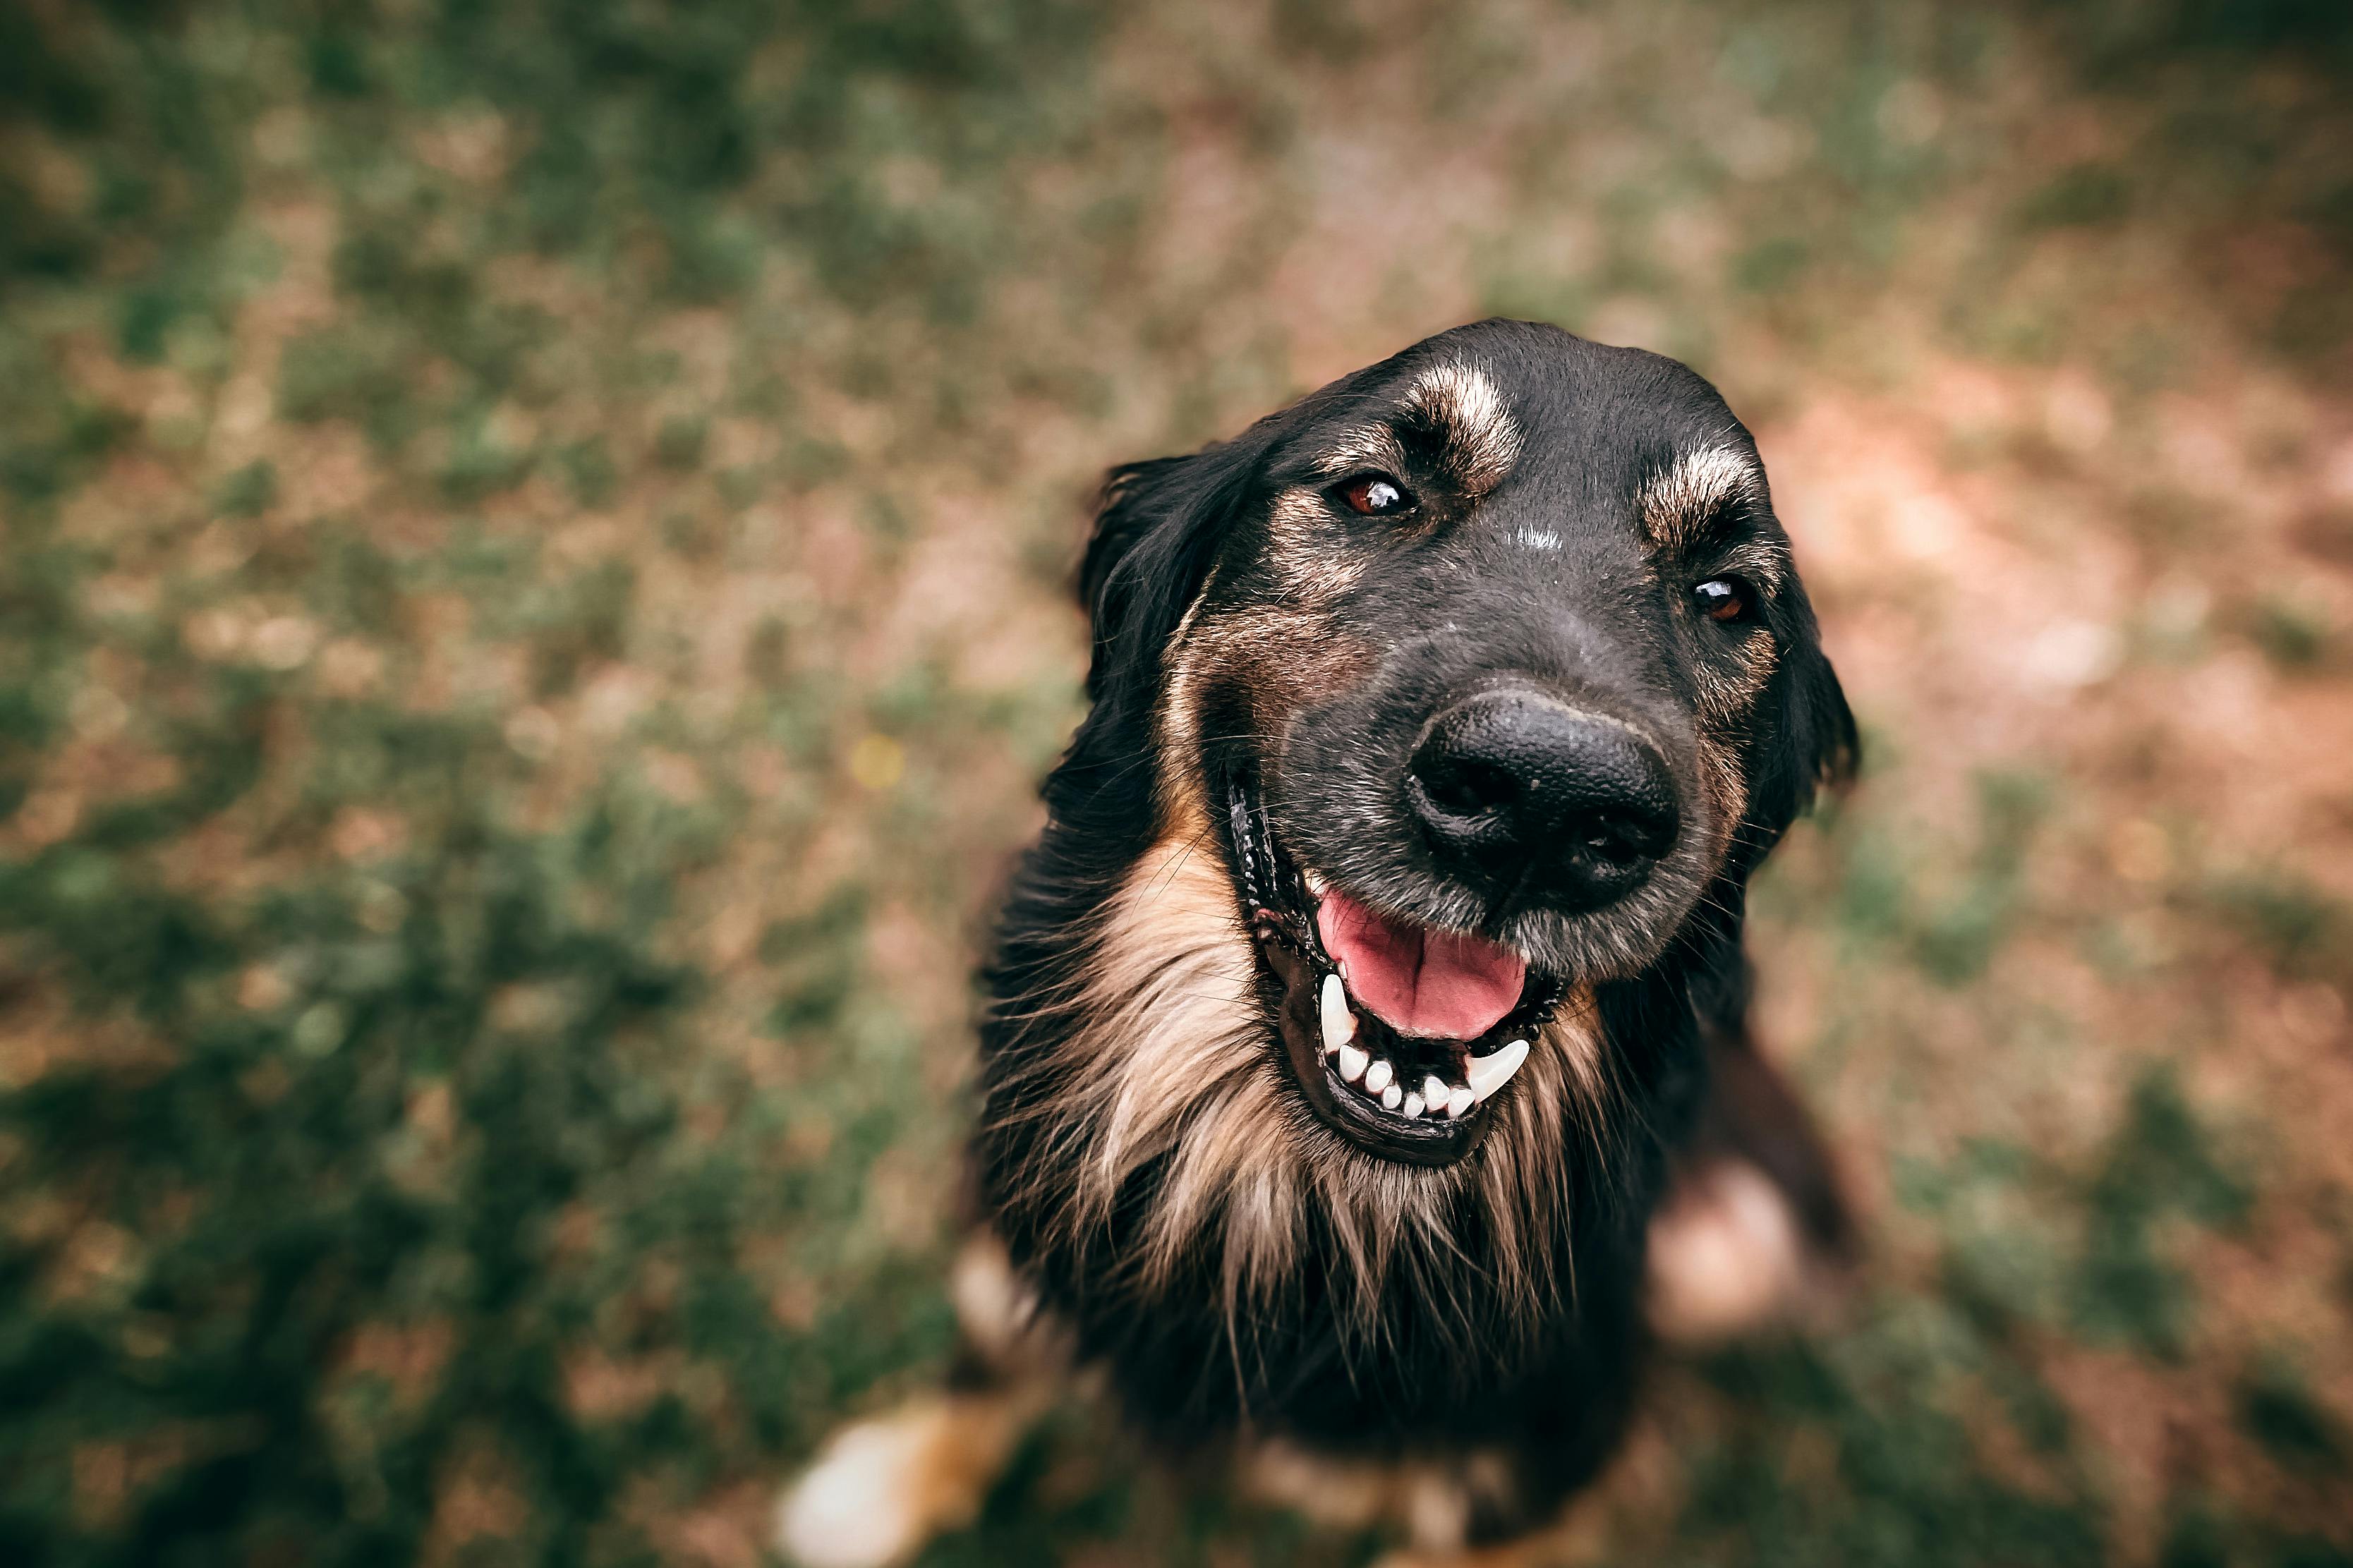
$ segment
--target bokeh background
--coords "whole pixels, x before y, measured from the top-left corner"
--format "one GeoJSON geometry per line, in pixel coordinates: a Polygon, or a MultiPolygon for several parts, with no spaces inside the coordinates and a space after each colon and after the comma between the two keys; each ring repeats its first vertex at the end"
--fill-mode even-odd
{"type": "MultiPolygon", "coordinates": [[[[763,1563],[775,1491],[833,1425],[926,1385],[942,1371],[976,942],[1078,702],[1082,630],[1066,592],[1092,485],[1108,463],[1189,447],[1437,328],[1504,311],[1686,357],[1757,430],[1871,749],[1861,787],[1795,836],[1758,892],[1764,1032],[1833,1130],[1870,1227],[1871,1261],[1845,1310],[1804,1331],[1674,1362],[1564,1562],[2324,1568],[2353,1559],[2353,9],[2324,0],[1193,4],[1103,9],[1055,0],[397,0],[139,5],[5,0],[0,36],[0,1561],[28,1564],[763,1563]]],[[[1073,1402],[934,1563],[1347,1563],[1381,1551],[1165,1473],[1073,1402]]]]}

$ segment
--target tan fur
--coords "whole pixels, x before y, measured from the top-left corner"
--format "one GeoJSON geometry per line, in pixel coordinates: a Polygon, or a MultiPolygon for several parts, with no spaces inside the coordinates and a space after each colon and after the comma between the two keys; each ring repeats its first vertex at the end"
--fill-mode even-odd
{"type": "Polygon", "coordinates": [[[1756,703],[1768,687],[1778,660],[1771,636],[1760,629],[1753,629],[1738,647],[1739,670],[1729,677],[1705,663],[1695,664],[1695,704],[1702,731],[1725,734],[1726,746],[1736,744],[1734,739],[1752,716],[1756,703]]]}
{"type": "Polygon", "coordinates": [[[1674,549],[1686,542],[1715,511],[1733,501],[1757,494],[1761,489],[1761,476],[1752,460],[1729,447],[1709,447],[1689,452],[1646,487],[1641,500],[1641,523],[1651,542],[1662,549],[1674,549]]]}
{"type": "Polygon", "coordinates": [[[1150,1160],[1167,1160],[1141,1255],[1120,1262],[1146,1294],[1166,1286],[1180,1262],[1207,1249],[1221,1261],[1230,1314],[1278,1284],[1296,1262],[1303,1205],[1312,1203],[1329,1218],[1367,1315],[1391,1269],[1411,1268],[1435,1288],[1451,1275],[1454,1256],[1448,1217],[1459,1194],[1474,1184],[1490,1223],[1493,1255],[1476,1261],[1536,1310],[1554,1305],[1565,1287],[1545,1239],[1568,1197],[1563,1152],[1572,1139],[1602,1137],[1610,1094],[1588,994],[1574,995],[1541,1036],[1513,1086],[1489,1110],[1497,1120],[1479,1151],[1455,1166],[1431,1170],[1367,1159],[1317,1123],[1286,1087],[1253,988],[1254,957],[1206,822],[1191,821],[1144,858],[1106,912],[1080,1014],[1086,1021],[1062,1050],[1071,1078],[1059,1111],[1082,1110],[1095,1154],[1068,1192],[1053,1194],[1073,1236],[1104,1222],[1126,1181],[1150,1160]]]}
{"type": "Polygon", "coordinates": [[[776,1544],[787,1560],[809,1568],[882,1568],[903,1562],[938,1533],[971,1522],[1020,1437],[1045,1404],[1046,1389],[1033,1383],[979,1394],[927,1396],[912,1401],[888,1415],[837,1432],[811,1467],[778,1503],[776,1544]]]}
{"type": "Polygon", "coordinates": [[[1716,828],[1712,847],[1718,857],[1725,853],[1748,804],[1741,736],[1754,721],[1756,706],[1767,690],[1778,664],[1778,651],[1772,637],[1761,627],[1747,627],[1737,647],[1738,668],[1729,674],[1704,658],[1693,664],[1701,770],[1699,783],[1712,808],[1716,828]]]}
{"type": "Polygon", "coordinates": [[[1561,1568],[1567,1563],[1587,1559],[1563,1556],[1563,1542],[1550,1533],[1472,1548],[1430,1548],[1419,1544],[1376,1559],[1373,1568],[1561,1568]]]}
{"type": "Polygon", "coordinates": [[[1337,479],[1369,469],[1402,477],[1408,466],[1403,449],[1393,429],[1387,423],[1372,423],[1340,435],[1315,460],[1316,470],[1328,479],[1337,479]]]}
{"type": "Polygon", "coordinates": [[[1695,1346],[1712,1345],[1753,1331],[1797,1305],[1804,1280],[1806,1250],[1798,1221],[1783,1194],[1761,1170],[1746,1161],[1727,1159],[1684,1173],[1650,1226],[1647,1314],[1654,1331],[1669,1342],[1695,1346]]]}
{"type": "MultiPolygon", "coordinates": [[[[1398,406],[1400,413],[1435,427],[1441,434],[1440,460],[1450,477],[1474,500],[1490,492],[1510,471],[1521,453],[1524,437],[1491,377],[1475,366],[1449,363],[1426,369],[1409,386],[1398,406]]],[[[1386,423],[1371,423],[1341,436],[1315,460],[1318,473],[1334,479],[1371,469],[1404,477],[1406,456],[1393,427],[1386,423]]]]}
{"type": "MultiPolygon", "coordinates": [[[[994,1116],[1024,1118],[1082,1161],[1035,1160],[1028,1188],[1002,1194],[1072,1250],[1104,1234],[1148,1167],[1154,1173],[1134,1248],[1092,1263],[1143,1312],[1188,1284],[1204,1258],[1218,1268],[1236,1369],[1251,1353],[1251,1309],[1293,1283],[1308,1237],[1325,1233],[1336,1245],[1333,1331],[1344,1354],[1379,1355],[1379,1304],[1390,1286],[1493,1314],[1461,1282],[1491,1283],[1530,1329],[1557,1315],[1578,1288],[1559,1243],[1571,1205],[1569,1152],[1624,1134],[1624,1114],[1589,984],[1567,995],[1508,1088],[1487,1106],[1485,1137],[1460,1162],[1431,1169],[1372,1158],[1321,1124],[1294,1089],[1260,996],[1259,968],[1201,779],[1203,695],[1214,688],[1246,693],[1250,729],[1276,737],[1301,705],[1355,680],[1377,651],[1335,636],[1329,606],[1359,582],[1373,555],[1352,552],[1320,492],[1303,487],[1275,497],[1266,558],[1285,589],[1276,603],[1205,616],[1215,571],[1171,637],[1155,731],[1156,841],[1081,933],[1087,958],[1058,994],[1029,999],[1069,1028],[1021,1068],[1044,1093],[1016,1080],[991,1094],[994,1116]],[[1476,1211],[1481,1251],[1465,1254],[1453,1216],[1476,1211]]],[[[1002,1375],[1003,1393],[924,1402],[839,1437],[780,1513],[780,1540],[802,1551],[815,1525],[847,1523],[871,1554],[817,1559],[849,1564],[969,1517],[1039,1405],[1042,1369],[1066,1361],[1068,1347],[994,1237],[981,1236],[960,1258],[951,1285],[968,1343],[1002,1375]],[[824,1504],[824,1485],[846,1486],[873,1518],[824,1504]]],[[[1512,1467],[1496,1453],[1388,1465],[1341,1462],[1246,1437],[1244,1475],[1255,1490],[1341,1526],[1401,1523],[1427,1564],[1517,1563],[1532,1541],[1493,1553],[1465,1552],[1462,1542],[1481,1502],[1509,1511],[1512,1467]]],[[[1472,502],[1502,484],[1521,455],[1523,436],[1493,381],[1477,366],[1451,363],[1420,372],[1388,422],[1370,422],[1341,437],[1315,461],[1325,481],[1373,468],[1408,478],[1400,433],[1440,433],[1438,464],[1472,502]]],[[[1770,637],[1746,640],[1738,672],[1700,674],[1702,789],[1714,811],[1719,856],[1746,806],[1735,735],[1773,673],[1770,637]]],[[[1652,1269],[1652,1305],[1671,1327],[1709,1319],[1708,1286],[1755,1225],[1753,1195],[1726,1187],[1714,1211],[1692,1207],[1652,1269]]],[[[1657,549],[1680,549],[1726,502],[1764,492],[1753,461],[1726,447],[1688,456],[1643,491],[1641,525],[1657,549]]],[[[1457,1327],[1435,1316],[1464,1362],[1513,1349],[1457,1327]]],[[[1786,557],[1725,562],[1772,595],[1786,557]]]]}
{"type": "MultiPolygon", "coordinates": [[[[1165,688],[1155,722],[1161,756],[1194,754],[1199,740],[1197,717],[1198,692],[1206,663],[1194,634],[1196,625],[1217,575],[1213,569],[1201,592],[1187,607],[1170,641],[1165,688]]],[[[1208,809],[1198,770],[1180,770],[1161,766],[1156,782],[1163,823],[1178,820],[1206,821],[1208,809]]]]}
{"type": "Polygon", "coordinates": [[[1166,689],[1155,721],[1160,763],[1158,780],[1164,826],[1206,816],[1207,805],[1199,799],[1198,769],[1183,765],[1181,760],[1198,756],[1200,740],[1198,713],[1203,689],[1213,678],[1227,678],[1249,693],[1260,731],[1274,733],[1300,704],[1356,679],[1374,653],[1356,640],[1337,635],[1319,601],[1355,569],[1341,565],[1302,570],[1301,584],[1316,587],[1288,602],[1202,617],[1215,576],[1187,609],[1169,644],[1166,689]]]}
{"type": "Polygon", "coordinates": [[[1699,737],[1699,786],[1711,810],[1707,826],[1711,857],[1720,861],[1727,853],[1746,809],[1747,787],[1738,751],[1716,735],[1704,731],[1699,737]]]}
{"type": "Polygon", "coordinates": [[[1002,1241],[983,1228],[969,1235],[950,1270],[949,1289],[965,1344],[988,1366],[992,1375],[986,1389],[923,1395],[837,1434],[778,1504],[776,1540],[787,1559],[808,1568],[875,1568],[902,1561],[936,1534],[971,1521],[1024,1434],[1049,1405],[1070,1366],[1070,1349],[1063,1331],[1013,1267],[1002,1241]]]}
{"type": "MultiPolygon", "coordinates": [[[[1425,370],[1408,388],[1398,411],[1436,427],[1442,436],[1440,462],[1451,478],[1473,500],[1487,494],[1509,471],[1521,451],[1522,435],[1490,377],[1474,367],[1450,363],[1425,370]]],[[[1359,581],[1374,556],[1346,549],[1331,535],[1328,503],[1316,487],[1300,487],[1280,493],[1271,505],[1269,564],[1282,574],[1287,593],[1297,605],[1313,605],[1345,593],[1359,581]]],[[[1342,434],[1315,458],[1314,468],[1322,480],[1328,481],[1371,470],[1407,478],[1409,465],[1396,431],[1389,423],[1373,422],[1342,434]]]]}
{"type": "MultiPolygon", "coordinates": [[[[1715,849],[1722,853],[1747,805],[1736,738],[1752,721],[1755,705],[1769,686],[1778,660],[1773,638],[1760,627],[1745,627],[1737,646],[1738,673],[1726,675],[1704,659],[1694,666],[1694,688],[1703,763],[1701,785],[1720,823],[1715,849]]],[[[1764,500],[1764,478],[1751,458],[1729,447],[1712,447],[1687,453],[1644,488],[1640,501],[1642,530],[1654,549],[1667,553],[1691,546],[1714,513],[1735,501],[1764,500]]],[[[1776,596],[1791,566],[1785,545],[1751,539],[1726,554],[1709,557],[1706,569],[1738,576],[1769,602],[1776,596]]]]}
{"type": "Polygon", "coordinates": [[[1523,437],[1499,390],[1482,370],[1458,363],[1435,365],[1420,374],[1407,392],[1406,406],[1446,431],[1446,462],[1457,480],[1474,497],[1485,495],[1508,474],[1521,452],[1523,437]]]}
{"type": "Polygon", "coordinates": [[[1371,1529],[1392,1518],[1399,1497],[1395,1468],[1366,1461],[1347,1459],[1303,1447],[1281,1438],[1266,1438],[1248,1446],[1240,1455],[1236,1472],[1241,1491],[1261,1502],[1293,1510],[1329,1530],[1356,1531],[1371,1529]]]}
{"type": "Polygon", "coordinates": [[[980,1228],[968,1237],[951,1268],[948,1292],[967,1347],[1001,1377],[1060,1368],[1068,1352],[1054,1321],[1043,1311],[1035,1289],[1016,1271],[1004,1244],[990,1231],[980,1228]]]}
{"type": "Polygon", "coordinates": [[[1271,547],[1267,559],[1282,574],[1289,595],[1301,604],[1313,605],[1345,593],[1355,586],[1376,558],[1370,552],[1340,548],[1325,535],[1331,525],[1327,503],[1317,489],[1300,488],[1282,492],[1273,500],[1270,517],[1271,547]]]}
{"type": "Polygon", "coordinates": [[[1472,1548],[1465,1543],[1472,1510],[1481,1502],[1506,1510],[1514,1505],[1509,1462],[1501,1454],[1480,1450],[1449,1462],[1378,1462],[1336,1458],[1270,1438],[1245,1448],[1237,1471],[1241,1490],[1263,1502],[1294,1510],[1329,1530],[1361,1531],[1385,1526],[1402,1530],[1411,1545],[1379,1560],[1384,1568],[1513,1568],[1556,1560],[1547,1553],[1560,1545],[1556,1528],[1496,1546],[1472,1548]]]}
{"type": "MultiPolygon", "coordinates": [[[[1480,1262],[1535,1310],[1554,1303],[1563,1284],[1541,1239],[1567,1199],[1562,1154],[1571,1137],[1602,1138],[1611,1097],[1588,990],[1574,993],[1538,1037],[1477,1154],[1437,1171],[1366,1159],[1320,1125],[1287,1089],[1255,992],[1255,962],[1194,771],[1181,762],[1198,753],[1199,693],[1211,675],[1239,672],[1267,709],[1259,721],[1268,730],[1308,690],[1349,679],[1363,651],[1335,643],[1312,611],[1282,608],[1203,622],[1198,598],[1173,637],[1167,693],[1159,715],[1161,837],[1105,910],[1077,1014],[1085,1022],[1062,1046],[1060,1065],[1072,1074],[1061,1111],[1077,1109],[1094,1155],[1071,1192],[1053,1194],[1073,1236],[1103,1223],[1126,1181],[1150,1161],[1166,1159],[1141,1256],[1120,1262],[1147,1291],[1160,1288],[1206,1242],[1220,1261],[1229,1314],[1279,1284],[1295,1262],[1303,1203],[1327,1215],[1368,1312],[1391,1268],[1413,1267],[1436,1286],[1452,1273],[1445,1217],[1466,1184],[1478,1184],[1495,1255],[1480,1262]]],[[[1479,395],[1454,387],[1475,412],[1479,395]]]]}

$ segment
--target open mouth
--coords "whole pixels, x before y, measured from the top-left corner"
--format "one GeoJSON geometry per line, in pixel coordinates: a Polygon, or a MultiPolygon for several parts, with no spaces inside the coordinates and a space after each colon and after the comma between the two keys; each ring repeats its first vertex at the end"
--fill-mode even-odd
{"type": "Polygon", "coordinates": [[[1519,953],[1474,935],[1440,931],[1374,910],[1294,860],[1272,835],[1255,790],[1238,778],[1229,783],[1228,800],[1238,884],[1291,1072],[1311,1110],[1333,1131],[1370,1153],[1427,1166],[1449,1164],[1473,1150],[1565,992],[1563,981],[1529,968],[1519,953]]]}

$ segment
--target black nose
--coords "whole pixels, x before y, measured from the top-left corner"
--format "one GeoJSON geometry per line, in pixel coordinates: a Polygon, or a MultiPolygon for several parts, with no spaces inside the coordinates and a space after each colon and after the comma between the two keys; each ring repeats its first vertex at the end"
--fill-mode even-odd
{"type": "Polygon", "coordinates": [[[1410,760],[1406,795],[1434,852],[1449,871],[1495,897],[1573,910],[1599,908],[1630,891],[1673,843],[1679,818],[1672,776],[1660,752],[1628,728],[1528,692],[1504,692],[1474,698],[1448,710],[1431,723],[1410,760]]]}

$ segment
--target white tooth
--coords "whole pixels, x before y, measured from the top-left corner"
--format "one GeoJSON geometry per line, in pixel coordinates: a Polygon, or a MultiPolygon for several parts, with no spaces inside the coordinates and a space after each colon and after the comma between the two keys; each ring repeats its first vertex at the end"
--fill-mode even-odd
{"type": "Polygon", "coordinates": [[[1344,1046],[1338,1053],[1338,1068],[1344,1080],[1354,1083],[1365,1074],[1369,1058],[1368,1052],[1353,1046],[1344,1046]]]}
{"type": "Polygon", "coordinates": [[[1394,1111],[1398,1110],[1405,1097],[1398,1085],[1391,1081],[1381,1094],[1381,1102],[1385,1109],[1394,1111]]]}
{"type": "Polygon", "coordinates": [[[1327,884],[1323,875],[1313,868],[1303,869],[1303,874],[1304,884],[1311,896],[1321,897],[1326,888],[1327,884]]]}
{"type": "Polygon", "coordinates": [[[1384,1059],[1377,1059],[1372,1062],[1364,1079],[1364,1087],[1368,1093],[1378,1094],[1391,1085],[1394,1074],[1391,1065],[1384,1059]]]}
{"type": "Polygon", "coordinates": [[[1468,1087],[1457,1086],[1451,1089],[1446,1105],[1446,1112],[1451,1118],[1458,1118],[1465,1114],[1475,1102],[1472,1092],[1468,1087]]]}
{"type": "Polygon", "coordinates": [[[1407,1094],[1403,1097],[1402,1114],[1409,1119],[1416,1119],[1422,1115],[1425,1106],[1424,1099],[1419,1092],[1407,1094]]]}
{"type": "Polygon", "coordinates": [[[1429,1075],[1419,1089],[1426,1105],[1434,1112],[1443,1108],[1447,1102],[1451,1088],[1442,1079],[1434,1075],[1429,1075]]]}
{"type": "Polygon", "coordinates": [[[1476,1101],[1483,1101],[1505,1084],[1526,1060],[1530,1049],[1529,1041],[1515,1039],[1491,1055],[1470,1058],[1466,1070],[1468,1085],[1476,1101]]]}
{"type": "Polygon", "coordinates": [[[1353,1041],[1358,1025],[1346,1003],[1345,988],[1340,974],[1326,974],[1321,992],[1320,1007],[1324,1046],[1326,1052],[1336,1050],[1353,1041]]]}

